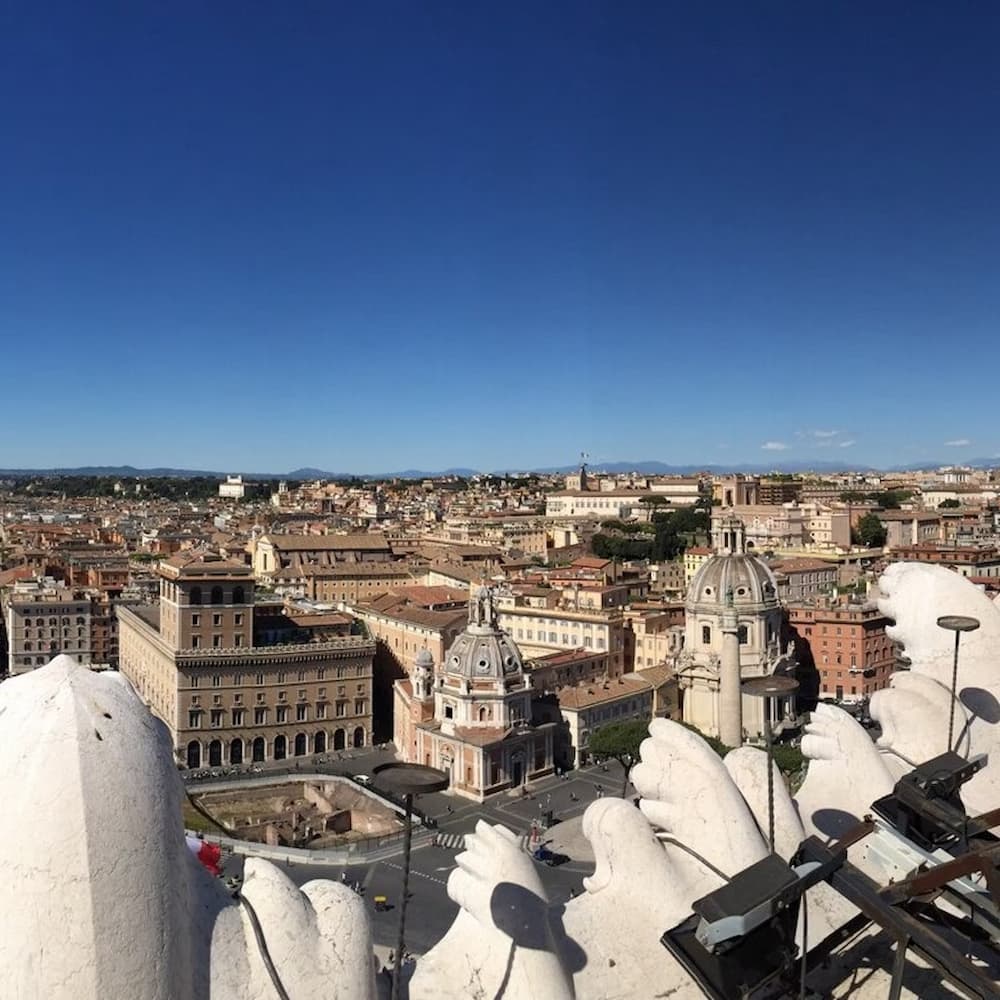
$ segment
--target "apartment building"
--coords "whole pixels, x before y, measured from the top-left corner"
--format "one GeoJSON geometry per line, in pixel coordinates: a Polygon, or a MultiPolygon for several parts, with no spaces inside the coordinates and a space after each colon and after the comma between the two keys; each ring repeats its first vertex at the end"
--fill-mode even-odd
{"type": "Polygon", "coordinates": [[[776,579],[779,599],[785,604],[814,598],[831,592],[838,582],[839,568],[837,563],[820,559],[805,557],[792,557],[790,558],[771,560],[768,564],[776,579]]]}
{"type": "Polygon", "coordinates": [[[873,602],[862,602],[849,599],[819,599],[789,604],[787,611],[789,624],[798,635],[797,657],[807,665],[810,657],[819,675],[819,697],[856,702],[886,687],[895,665],[896,649],[885,628],[892,622],[882,614],[873,602]]]}
{"type": "Polygon", "coordinates": [[[371,740],[374,642],[364,637],[343,637],[314,641],[281,641],[276,629],[256,630],[254,577],[248,565],[184,552],[159,564],[159,604],[118,608],[121,669],[150,708],[168,726],[179,763],[191,768],[278,760],[352,746],[366,746],[371,740]]]}
{"type": "Polygon", "coordinates": [[[606,657],[606,675],[613,678],[620,676],[625,670],[625,655],[624,619],[620,609],[590,610],[561,607],[540,608],[529,605],[524,599],[514,595],[501,595],[499,599],[499,619],[501,627],[510,634],[528,657],[555,650],[582,649],[602,654],[606,657]]]}
{"type": "Polygon", "coordinates": [[[559,691],[558,700],[559,712],[567,728],[572,759],[567,762],[571,766],[583,766],[590,761],[589,738],[595,730],[612,723],[632,720],[649,721],[653,716],[653,688],[649,681],[635,673],[610,679],[599,684],[585,682],[559,691]]]}
{"type": "Polygon", "coordinates": [[[393,559],[392,549],[384,535],[373,533],[356,534],[303,535],[291,534],[265,534],[256,539],[252,546],[252,563],[257,580],[270,583],[276,572],[299,566],[327,567],[347,563],[389,562],[393,559]]]}
{"type": "Polygon", "coordinates": [[[995,545],[957,545],[951,546],[925,543],[916,545],[900,546],[893,549],[892,556],[895,560],[927,563],[946,567],[966,577],[984,579],[1000,579],[1000,551],[995,545]]]}
{"type": "Polygon", "coordinates": [[[51,578],[44,577],[16,582],[7,598],[4,617],[7,637],[8,671],[10,675],[21,674],[43,665],[58,654],[69,654],[81,664],[90,666],[93,660],[93,644],[91,630],[92,601],[89,595],[82,591],[64,587],[51,578]]]}

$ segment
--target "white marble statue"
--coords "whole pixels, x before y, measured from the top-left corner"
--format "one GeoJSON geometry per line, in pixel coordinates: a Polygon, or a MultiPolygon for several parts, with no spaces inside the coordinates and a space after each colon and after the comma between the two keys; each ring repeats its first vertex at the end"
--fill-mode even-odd
{"type": "Polygon", "coordinates": [[[460,909],[448,933],[421,959],[409,984],[409,1000],[485,1000],[489,998],[570,1000],[573,996],[572,984],[557,952],[548,899],[532,858],[521,848],[518,836],[505,827],[478,822],[475,833],[465,837],[465,851],[457,856],[457,867],[449,877],[447,890],[460,909]]]}
{"type": "MultiPolygon", "coordinates": [[[[0,797],[6,817],[0,895],[0,971],[3,996],[28,1000],[274,1000],[278,996],[245,906],[233,900],[196,860],[186,845],[181,819],[182,789],[165,727],[152,716],[119,674],[94,672],[61,655],[44,667],[0,684],[0,797]]],[[[286,991],[297,1000],[373,1000],[374,986],[371,937],[362,902],[347,888],[333,883],[309,884],[300,892],[270,863],[254,861],[247,863],[245,894],[257,913],[264,942],[286,991]]]]}
{"type": "Polygon", "coordinates": [[[990,764],[963,787],[962,797],[967,809],[974,814],[995,808],[1000,801],[1000,661],[996,658],[1000,643],[1000,607],[961,575],[942,567],[906,562],[891,565],[880,578],[878,608],[896,622],[886,630],[890,637],[901,644],[911,666],[909,672],[894,674],[889,688],[873,695],[870,712],[884,729],[879,744],[894,775],[947,750],[949,716],[954,707],[954,742],[960,754],[988,754],[990,764]],[[950,691],[954,650],[954,634],[936,625],[939,616],[956,614],[979,619],[980,629],[961,635],[956,702],[952,702],[950,691]]]}

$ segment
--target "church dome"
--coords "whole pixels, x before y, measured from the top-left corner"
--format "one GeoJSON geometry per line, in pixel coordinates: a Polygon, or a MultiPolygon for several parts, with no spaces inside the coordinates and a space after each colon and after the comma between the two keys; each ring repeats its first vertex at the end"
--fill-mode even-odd
{"type": "Polygon", "coordinates": [[[416,653],[415,662],[415,667],[432,670],[434,666],[434,661],[432,653],[425,647],[416,653]]]}
{"type": "Polygon", "coordinates": [[[711,557],[697,570],[689,586],[686,603],[689,608],[716,608],[727,605],[731,601],[735,608],[757,608],[777,606],[777,591],[775,578],[768,567],[759,558],[743,553],[730,553],[711,557]]]}
{"type": "Polygon", "coordinates": [[[469,623],[465,631],[457,637],[445,655],[443,668],[447,673],[473,679],[499,679],[523,672],[523,661],[519,650],[509,634],[499,627],[492,591],[482,587],[470,604],[470,614],[469,623]]]}

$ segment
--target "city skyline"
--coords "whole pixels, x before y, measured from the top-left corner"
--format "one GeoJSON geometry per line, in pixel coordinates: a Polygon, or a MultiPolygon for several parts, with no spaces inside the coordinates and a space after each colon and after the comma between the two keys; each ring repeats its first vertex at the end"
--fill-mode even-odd
{"type": "Polygon", "coordinates": [[[795,5],[631,8],[553,4],[541,10],[482,11],[456,6],[250,10],[234,5],[137,10],[67,4],[0,14],[0,87],[19,98],[5,109],[5,156],[0,164],[0,302],[6,418],[0,425],[0,468],[38,468],[125,464],[238,471],[313,467],[361,474],[465,466],[491,470],[568,466],[583,447],[595,463],[641,459],[700,466],[841,461],[847,469],[1000,457],[990,398],[967,373],[994,345],[1000,312],[997,100],[999,12],[887,3],[818,10],[795,5]]]}

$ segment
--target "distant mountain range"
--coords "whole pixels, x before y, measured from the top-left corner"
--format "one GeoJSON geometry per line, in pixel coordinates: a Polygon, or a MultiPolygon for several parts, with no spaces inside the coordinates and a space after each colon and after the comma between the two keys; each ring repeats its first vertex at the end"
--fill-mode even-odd
{"type": "MultiPolygon", "coordinates": [[[[823,473],[880,471],[885,472],[902,472],[915,469],[930,469],[952,464],[981,468],[989,468],[1000,465],[1000,458],[976,458],[959,463],[932,461],[893,466],[880,470],[866,464],[853,465],[828,461],[788,460],[779,462],[757,463],[671,465],[657,461],[595,463],[589,466],[590,471],[620,474],[632,472],[661,475],[691,475],[701,472],[721,474],[742,473],[746,474],[810,472],[823,473]]],[[[203,477],[222,479],[228,474],[216,471],[159,467],[142,469],[127,465],[37,469],[0,469],[0,479],[66,476],[87,476],[125,478],[180,478],[203,477]]],[[[355,478],[366,480],[438,478],[448,476],[470,477],[483,471],[470,468],[452,468],[435,471],[413,469],[375,474],[359,474],[304,467],[284,473],[262,472],[241,472],[246,480],[341,480],[355,478]]],[[[510,468],[495,471],[491,474],[514,474],[527,471],[542,474],[564,474],[576,471],[576,465],[527,469],[510,468]]]]}

